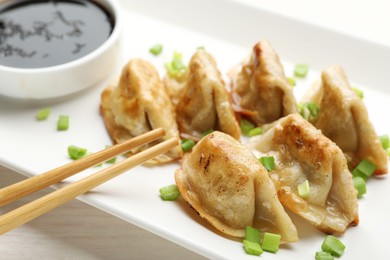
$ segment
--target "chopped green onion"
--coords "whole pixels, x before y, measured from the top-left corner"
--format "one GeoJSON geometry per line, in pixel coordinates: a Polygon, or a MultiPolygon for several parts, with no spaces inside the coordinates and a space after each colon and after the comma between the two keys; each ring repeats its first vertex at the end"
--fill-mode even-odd
{"type": "Polygon", "coordinates": [[[193,140],[189,139],[183,139],[181,142],[181,146],[183,151],[189,151],[194,145],[195,147],[195,142],[193,140]]]}
{"type": "Polygon", "coordinates": [[[296,80],[295,79],[291,77],[287,77],[287,80],[290,85],[294,87],[295,85],[296,87],[296,80]]]}
{"type": "Polygon", "coordinates": [[[316,252],[315,257],[316,260],[334,260],[334,258],[330,253],[326,252],[319,251],[321,252],[316,252]]]}
{"type": "Polygon", "coordinates": [[[206,131],[201,134],[201,136],[202,138],[206,136],[214,131],[213,129],[210,129],[206,131]]]}
{"type": "Polygon", "coordinates": [[[87,154],[87,149],[85,148],[79,147],[74,145],[70,145],[69,147],[68,145],[68,153],[69,157],[73,160],[77,160],[83,157],[87,154]]]}
{"type": "Polygon", "coordinates": [[[181,72],[173,68],[172,63],[173,62],[168,62],[164,64],[165,67],[169,76],[169,77],[174,78],[175,78],[179,77],[180,73],[181,72]]]}
{"type": "Polygon", "coordinates": [[[309,110],[311,115],[315,118],[318,116],[319,112],[320,109],[318,105],[313,102],[309,102],[305,104],[307,105],[307,107],[309,110]]]}
{"type": "Polygon", "coordinates": [[[306,180],[305,181],[298,185],[298,195],[303,198],[305,199],[309,197],[310,193],[310,189],[309,182],[310,181],[306,180]]]}
{"type": "Polygon", "coordinates": [[[352,87],[352,89],[357,95],[360,99],[363,99],[364,98],[364,94],[363,91],[356,87],[352,87]]]}
{"type": "Polygon", "coordinates": [[[335,237],[331,235],[328,235],[325,239],[322,245],[322,250],[331,254],[331,255],[340,257],[344,252],[345,248],[345,246],[340,240],[335,237]]]}
{"type": "Polygon", "coordinates": [[[203,46],[199,46],[198,45],[197,50],[205,50],[205,47],[203,46]]]}
{"type": "Polygon", "coordinates": [[[281,237],[281,236],[282,235],[265,232],[264,235],[261,246],[262,246],[262,249],[266,251],[275,253],[278,251],[281,237]]]}
{"type": "Polygon", "coordinates": [[[40,110],[39,110],[36,116],[36,119],[40,121],[44,120],[48,118],[51,112],[51,109],[49,108],[44,108],[40,110]]]}
{"type": "Polygon", "coordinates": [[[386,133],[386,135],[379,136],[382,146],[386,151],[390,146],[390,142],[389,137],[386,133]]]}
{"type": "Polygon", "coordinates": [[[67,130],[69,127],[69,116],[65,115],[60,115],[59,118],[57,125],[57,130],[61,131],[63,130],[67,130]]]}
{"type": "Polygon", "coordinates": [[[246,240],[251,242],[260,243],[261,237],[261,233],[259,229],[250,226],[246,226],[246,233],[245,240],[246,240]]]}
{"type": "Polygon", "coordinates": [[[259,162],[269,171],[273,170],[275,169],[275,165],[274,158],[273,156],[264,156],[259,158],[259,162]]]}
{"type": "Polygon", "coordinates": [[[186,67],[181,59],[173,59],[172,63],[172,67],[176,70],[180,71],[181,70],[185,70],[186,68],[186,67]]]}
{"type": "Polygon", "coordinates": [[[308,102],[306,103],[300,103],[299,106],[298,104],[300,113],[304,119],[309,120],[307,121],[315,120],[317,119],[320,111],[320,108],[316,103],[312,102],[308,102]]]}
{"type": "Polygon", "coordinates": [[[360,177],[364,179],[365,180],[373,174],[377,168],[373,163],[368,160],[364,159],[366,160],[362,160],[355,168],[352,172],[352,175],[355,177],[360,177]]]}
{"type": "Polygon", "coordinates": [[[243,135],[248,136],[250,131],[255,128],[255,125],[248,121],[249,120],[243,119],[242,119],[240,123],[240,127],[243,134],[243,135]]]}
{"type": "Polygon", "coordinates": [[[249,137],[256,136],[254,135],[259,135],[263,133],[263,129],[259,127],[254,127],[256,128],[251,129],[248,134],[249,137]]]}
{"type": "Polygon", "coordinates": [[[364,179],[360,177],[353,177],[354,186],[357,191],[357,197],[360,198],[366,193],[366,183],[364,179]]]}
{"type": "Polygon", "coordinates": [[[303,78],[306,77],[307,74],[309,70],[309,66],[306,64],[296,64],[294,70],[294,75],[297,77],[303,78]]]}
{"type": "Polygon", "coordinates": [[[169,76],[173,78],[176,78],[181,76],[186,71],[186,67],[183,62],[182,59],[182,54],[178,52],[174,51],[173,55],[173,59],[169,62],[165,63],[165,67],[169,76]]]}
{"type": "Polygon", "coordinates": [[[173,53],[173,59],[177,59],[181,60],[183,57],[182,53],[175,51],[173,53]]]}
{"type": "Polygon", "coordinates": [[[246,240],[243,240],[244,248],[247,254],[259,256],[260,255],[263,253],[263,250],[259,243],[254,242],[246,240]]]}
{"type": "Polygon", "coordinates": [[[160,188],[159,193],[160,191],[160,195],[163,200],[167,200],[171,201],[175,200],[180,196],[180,192],[178,189],[177,185],[173,184],[174,185],[171,185],[160,188]]]}
{"type": "Polygon", "coordinates": [[[117,157],[114,157],[110,159],[105,162],[105,163],[114,164],[116,161],[117,157]]]}
{"type": "Polygon", "coordinates": [[[163,49],[163,45],[159,44],[157,44],[153,46],[149,49],[149,52],[156,56],[160,54],[161,53],[163,49]]]}

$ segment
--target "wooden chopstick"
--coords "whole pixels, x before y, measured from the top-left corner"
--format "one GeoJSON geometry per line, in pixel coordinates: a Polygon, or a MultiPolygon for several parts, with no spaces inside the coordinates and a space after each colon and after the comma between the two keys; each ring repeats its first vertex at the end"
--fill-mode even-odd
{"type": "Polygon", "coordinates": [[[27,195],[61,181],[79,172],[97,164],[108,160],[116,156],[124,153],[140,145],[148,143],[165,135],[165,129],[159,128],[133,138],[126,142],[109,147],[99,152],[97,152],[49,171],[24,180],[1,189],[0,190],[0,207],[21,198],[27,195]]]}
{"type": "Polygon", "coordinates": [[[179,144],[178,138],[174,137],[136,154],[111,166],[73,183],[51,193],[5,214],[0,217],[0,235],[5,233],[36,218],[84,193],[109,180],[119,175],[127,170],[140,164],[152,158],[173,148],[179,144]]]}

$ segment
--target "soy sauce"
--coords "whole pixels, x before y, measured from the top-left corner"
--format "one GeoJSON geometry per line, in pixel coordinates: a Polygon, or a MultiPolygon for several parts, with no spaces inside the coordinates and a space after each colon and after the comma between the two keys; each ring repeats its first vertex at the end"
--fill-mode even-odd
{"type": "Polygon", "coordinates": [[[6,1],[0,5],[0,64],[11,67],[22,68],[40,68],[58,65],[66,63],[84,56],[96,49],[104,43],[112,32],[115,22],[112,16],[109,12],[95,2],[84,0],[16,0],[12,1],[6,1]]]}

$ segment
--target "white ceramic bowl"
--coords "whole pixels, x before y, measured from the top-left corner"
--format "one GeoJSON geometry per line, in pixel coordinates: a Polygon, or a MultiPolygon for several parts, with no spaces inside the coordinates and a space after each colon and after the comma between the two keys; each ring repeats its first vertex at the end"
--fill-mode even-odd
{"type": "Polygon", "coordinates": [[[115,0],[96,0],[94,1],[103,6],[113,17],[115,21],[113,30],[107,40],[99,47],[90,53],[80,58],[70,62],[55,66],[40,68],[15,68],[0,65],[0,95],[16,98],[25,99],[45,99],[63,96],[71,94],[93,86],[104,79],[111,73],[119,59],[120,45],[120,36],[122,24],[121,13],[119,3],[115,0]]]}

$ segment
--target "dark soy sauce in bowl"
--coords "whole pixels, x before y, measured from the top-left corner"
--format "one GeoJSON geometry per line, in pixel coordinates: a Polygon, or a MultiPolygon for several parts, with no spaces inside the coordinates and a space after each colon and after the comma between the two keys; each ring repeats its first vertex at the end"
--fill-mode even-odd
{"type": "Polygon", "coordinates": [[[75,60],[84,56],[93,51],[103,44],[109,37],[114,27],[115,22],[113,17],[110,13],[97,3],[93,1],[81,0],[18,0],[16,1],[6,1],[0,5],[0,65],[17,68],[41,68],[59,65],[75,60]]]}

